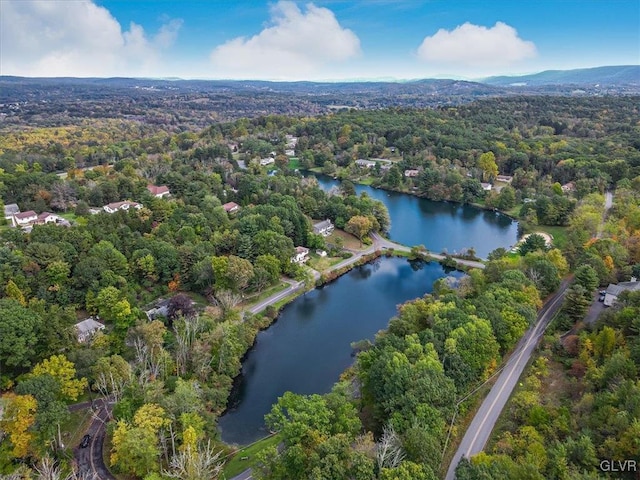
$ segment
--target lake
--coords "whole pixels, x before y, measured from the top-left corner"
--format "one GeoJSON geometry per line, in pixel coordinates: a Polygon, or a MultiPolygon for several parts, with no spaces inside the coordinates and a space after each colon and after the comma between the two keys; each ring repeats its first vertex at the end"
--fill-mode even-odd
{"type": "Polygon", "coordinates": [[[231,397],[229,411],[218,420],[222,438],[227,443],[247,444],[268,434],[264,422],[264,416],[283,393],[289,391],[300,394],[327,393],[340,375],[353,361],[351,343],[362,339],[373,339],[377,331],[387,327],[389,321],[396,313],[396,306],[430,292],[434,281],[447,275],[459,278],[464,274],[456,271],[446,273],[439,263],[410,262],[405,259],[382,257],[369,264],[358,267],[326,286],[309,292],[284,307],[276,323],[259,333],[255,345],[243,363],[242,374],[231,397]]]}
{"type": "MultiPolygon", "coordinates": [[[[435,253],[446,252],[453,254],[470,247],[475,248],[477,257],[486,258],[491,251],[499,247],[510,249],[518,241],[518,224],[509,217],[498,212],[452,202],[437,202],[402,193],[391,192],[362,185],[354,185],[357,193],[365,192],[371,197],[384,203],[387,207],[391,221],[391,227],[387,237],[397,242],[408,246],[423,245],[429,250],[435,253]]],[[[340,181],[325,175],[315,175],[321,188],[326,191],[340,185],[340,181]]]]}

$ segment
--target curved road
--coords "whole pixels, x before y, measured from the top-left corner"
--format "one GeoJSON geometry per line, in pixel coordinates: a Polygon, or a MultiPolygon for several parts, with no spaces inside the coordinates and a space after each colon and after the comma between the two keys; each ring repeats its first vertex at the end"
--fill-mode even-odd
{"type": "Polygon", "coordinates": [[[512,354],[499,377],[480,407],[468,428],[451,462],[445,480],[455,480],[455,470],[462,457],[470,458],[483,450],[497,420],[512,392],[541,337],[554,316],[561,306],[570,280],[565,280],[555,294],[550,297],[539,313],[535,325],[527,331],[512,354]]]}
{"type": "Polygon", "coordinates": [[[93,416],[92,421],[86,433],[92,436],[88,448],[82,448],[75,446],[73,451],[78,473],[80,477],[88,480],[115,480],[104,463],[103,456],[103,445],[106,433],[105,427],[110,417],[109,409],[111,408],[109,404],[102,399],[94,401],[93,416]]]}

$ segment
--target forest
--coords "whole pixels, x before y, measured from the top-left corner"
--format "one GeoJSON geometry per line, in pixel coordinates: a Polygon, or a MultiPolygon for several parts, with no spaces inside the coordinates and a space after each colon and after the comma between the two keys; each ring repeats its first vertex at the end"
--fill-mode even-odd
{"type": "MultiPolygon", "coordinates": [[[[470,203],[501,210],[517,218],[525,231],[555,231],[553,248],[533,236],[517,252],[493,251],[483,271],[471,270],[456,288],[437,281],[432,294],[400,306],[387,331],[361,352],[328,396],[284,394],[267,417],[269,428],[281,433],[281,447],[263,449],[255,478],[433,479],[441,475],[450,432],[454,441],[463,431],[463,423],[448,431],[457,401],[494,372],[534,320],[542,301],[570,274],[574,276],[565,307],[545,339],[540,355],[512,400],[512,414],[486,454],[460,467],[460,478],[599,478],[597,459],[637,458],[638,418],[638,353],[637,296],[629,295],[592,325],[581,325],[595,290],[640,274],[640,128],[637,97],[534,97],[496,98],[434,109],[353,110],[312,117],[269,115],[186,129],[142,119],[85,118],[65,125],[0,125],[0,197],[5,208],[14,205],[22,212],[53,213],[72,225],[36,224],[26,230],[9,225],[18,217],[10,215],[0,229],[0,385],[4,415],[0,423],[0,474],[34,479],[50,460],[67,473],[73,464],[60,446],[58,426],[70,421],[69,405],[95,396],[115,401],[108,430],[108,464],[120,478],[219,478],[223,461],[232,450],[219,441],[215,420],[224,410],[243,357],[259,332],[278,315],[274,308],[257,315],[240,312],[244,298],[270,291],[285,277],[316,285],[306,269],[290,261],[296,246],[340,251],[311,229],[315,221],[327,219],[367,243],[372,232],[385,233],[391,221],[383,204],[354,191],[356,181],[431,199],[470,203]],[[78,343],[74,324],[91,315],[107,327],[85,343],[78,343]],[[303,170],[330,174],[342,180],[341,190],[325,193],[303,170]],[[614,190],[614,204],[602,228],[604,191],[614,190]],[[166,314],[151,319],[147,312],[160,299],[169,299],[166,314]],[[117,202],[135,202],[136,207],[108,214],[104,208],[117,202]],[[157,199],[148,186],[166,186],[171,196],[157,199]],[[355,163],[363,158],[376,163],[372,169],[355,163]],[[561,383],[554,391],[545,386],[554,379],[561,383]]],[[[473,410],[477,397],[461,404],[462,418],[473,410]]]]}

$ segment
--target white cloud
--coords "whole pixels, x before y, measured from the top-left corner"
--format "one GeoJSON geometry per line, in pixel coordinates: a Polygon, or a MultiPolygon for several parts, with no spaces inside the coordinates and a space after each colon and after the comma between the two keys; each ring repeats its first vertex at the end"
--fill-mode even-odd
{"type": "Polygon", "coordinates": [[[360,54],[360,40],[351,30],[342,27],[331,10],[310,4],[306,5],[306,11],[302,12],[295,3],[288,1],[281,1],[271,7],[271,24],[250,38],[238,37],[216,47],[211,54],[211,59],[215,67],[213,74],[217,77],[289,79],[309,78],[321,71],[323,66],[337,62],[342,62],[360,54]]]}
{"type": "Polygon", "coordinates": [[[163,49],[167,48],[173,43],[182,24],[181,20],[173,20],[162,26],[156,35],[151,40],[140,25],[131,22],[128,30],[124,31],[119,23],[108,10],[95,4],[90,0],[60,1],[0,0],[0,73],[7,75],[42,76],[102,76],[125,75],[151,75],[158,67],[163,49]]]}
{"type": "Polygon", "coordinates": [[[419,58],[426,61],[463,67],[489,67],[504,66],[536,56],[536,48],[533,42],[521,39],[514,28],[502,22],[498,22],[491,28],[472,24],[467,22],[450,31],[441,29],[435,34],[424,39],[417,52],[419,58]]]}

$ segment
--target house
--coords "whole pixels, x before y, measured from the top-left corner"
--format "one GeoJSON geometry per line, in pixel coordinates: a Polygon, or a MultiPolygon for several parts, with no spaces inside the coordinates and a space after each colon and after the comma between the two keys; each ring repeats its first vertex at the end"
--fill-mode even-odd
{"type": "Polygon", "coordinates": [[[381,164],[380,170],[383,172],[389,171],[392,167],[392,165],[390,164],[383,164],[382,166],[381,164]]]}
{"type": "Polygon", "coordinates": [[[229,214],[237,212],[240,208],[240,207],[237,203],[233,202],[228,202],[224,204],[223,203],[223,207],[225,211],[225,212],[229,213],[229,214]]]}
{"type": "Polygon", "coordinates": [[[481,182],[481,185],[484,191],[491,191],[492,189],[492,185],[489,183],[481,182]]]}
{"type": "Polygon", "coordinates": [[[148,191],[157,198],[162,198],[166,196],[170,196],[170,191],[168,187],[166,185],[158,186],[153,185],[149,184],[147,187],[148,191]]]}
{"type": "Polygon", "coordinates": [[[504,175],[497,175],[496,180],[501,182],[510,183],[513,181],[513,177],[512,176],[504,175]]]}
{"type": "Polygon", "coordinates": [[[78,342],[83,343],[89,341],[97,332],[105,329],[105,325],[99,322],[93,317],[90,317],[75,324],[78,342]]]}
{"type": "Polygon", "coordinates": [[[330,220],[326,219],[313,225],[313,233],[321,235],[325,237],[330,235],[334,231],[334,226],[330,220]]]}
{"type": "Polygon", "coordinates": [[[231,143],[227,143],[227,147],[229,148],[232,153],[234,153],[238,152],[238,147],[239,149],[238,143],[234,142],[229,142],[231,143]]]}
{"type": "Polygon", "coordinates": [[[604,305],[607,306],[611,306],[617,301],[617,297],[624,291],[640,291],[640,281],[637,281],[635,277],[632,277],[630,282],[621,282],[617,284],[609,284],[605,292],[604,305]]]}
{"type": "Polygon", "coordinates": [[[90,207],[89,209],[89,213],[92,215],[95,215],[100,213],[104,210],[103,209],[94,207],[90,207]]]}
{"type": "Polygon", "coordinates": [[[327,256],[327,252],[325,250],[317,249],[316,252],[317,255],[321,257],[325,257],[327,256]]]}
{"type": "Polygon", "coordinates": [[[289,149],[285,150],[285,155],[289,157],[294,157],[295,155],[295,150],[293,149],[289,149]]]}
{"type": "Polygon", "coordinates": [[[404,176],[408,178],[415,177],[416,177],[420,174],[419,170],[413,169],[408,169],[404,171],[404,176]]]}
{"type": "Polygon", "coordinates": [[[266,166],[272,164],[276,163],[275,162],[274,158],[268,157],[269,158],[264,158],[259,161],[261,167],[262,166],[266,166]]]}
{"type": "Polygon", "coordinates": [[[364,168],[371,168],[375,167],[376,163],[375,161],[367,160],[363,159],[359,159],[355,161],[356,166],[364,168]]]}
{"type": "Polygon", "coordinates": [[[127,201],[122,201],[120,202],[116,202],[108,204],[103,207],[104,211],[111,214],[122,210],[126,211],[131,208],[140,209],[144,206],[143,205],[135,202],[127,201]]]}
{"type": "Polygon", "coordinates": [[[5,205],[4,208],[4,218],[13,224],[14,218],[13,220],[14,215],[18,214],[20,213],[20,209],[17,204],[13,204],[5,205]]]}
{"type": "Polygon", "coordinates": [[[149,321],[153,321],[159,316],[168,317],[168,307],[170,300],[168,299],[164,299],[156,302],[152,306],[145,310],[145,313],[149,321]]]}
{"type": "Polygon", "coordinates": [[[309,249],[301,246],[299,246],[295,248],[295,255],[291,258],[291,262],[294,263],[302,264],[308,260],[309,249]]]}
{"type": "Polygon", "coordinates": [[[70,222],[64,218],[60,216],[50,212],[44,212],[39,215],[34,223],[39,224],[43,224],[52,223],[59,224],[65,226],[70,226],[70,222]]]}
{"type": "Polygon", "coordinates": [[[37,220],[38,216],[33,209],[29,211],[15,214],[13,217],[13,226],[21,226],[31,224],[37,220]]]}
{"type": "Polygon", "coordinates": [[[569,182],[561,186],[562,192],[565,193],[569,193],[575,191],[575,186],[574,182],[569,182]]]}

